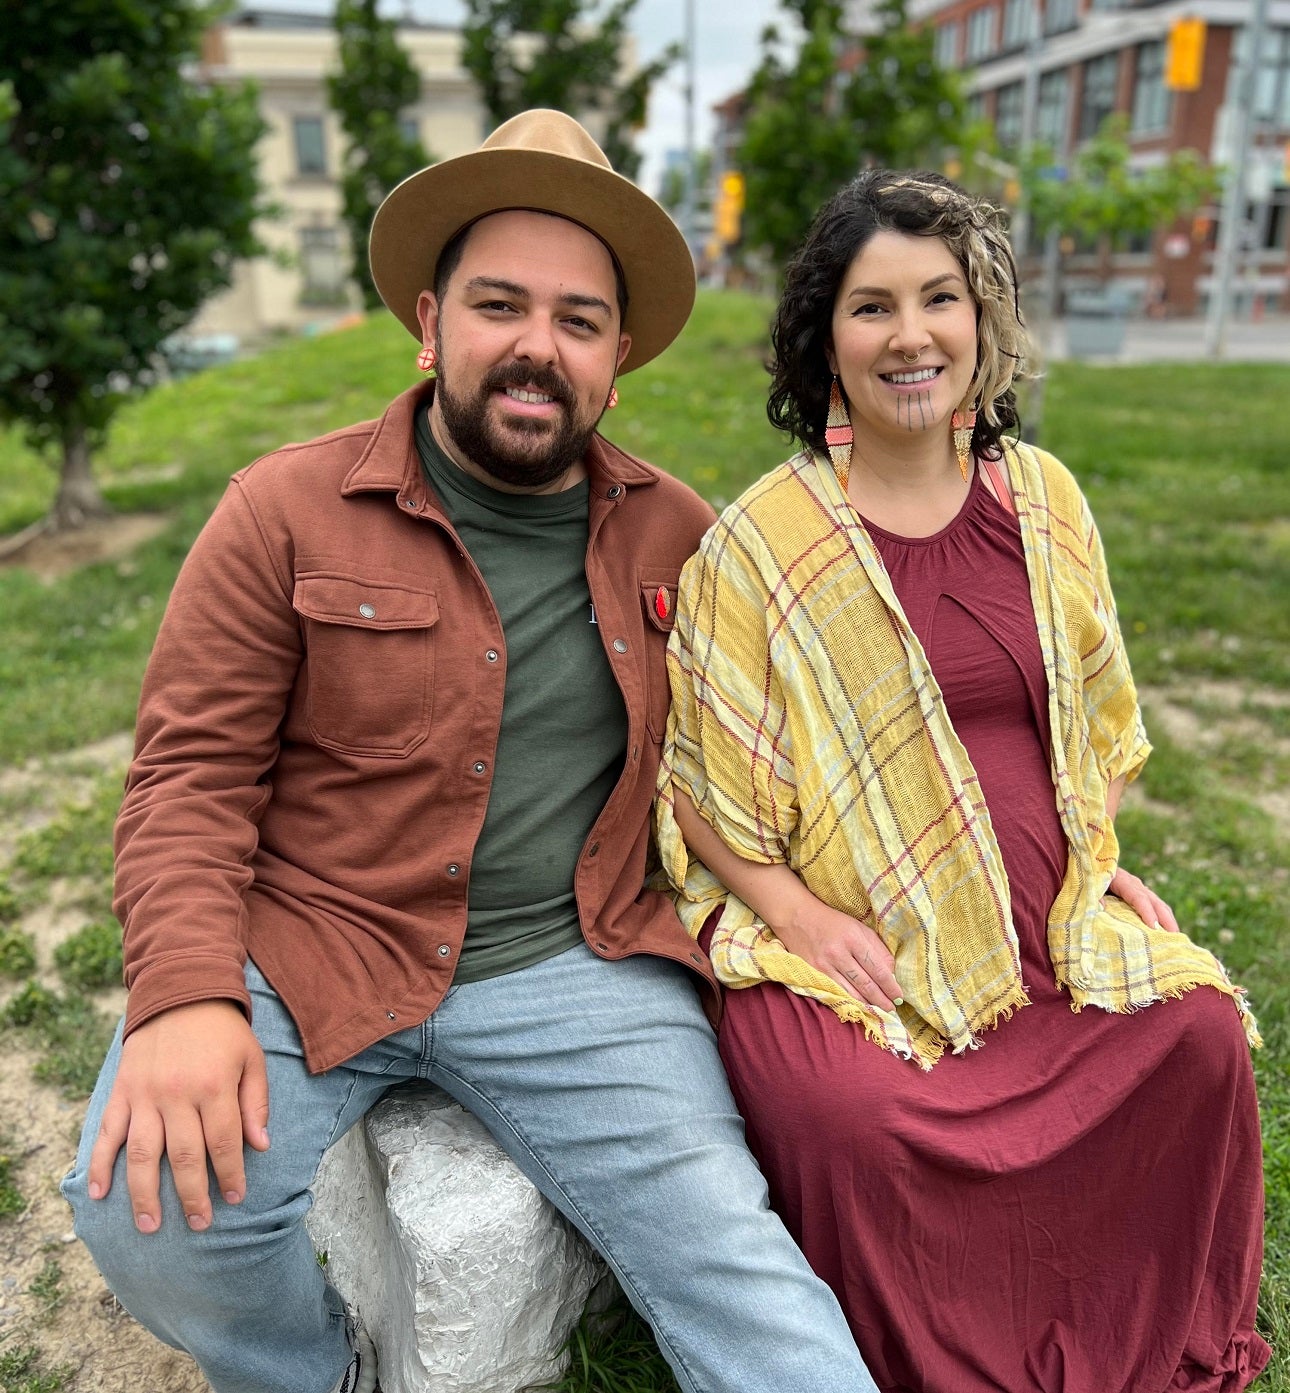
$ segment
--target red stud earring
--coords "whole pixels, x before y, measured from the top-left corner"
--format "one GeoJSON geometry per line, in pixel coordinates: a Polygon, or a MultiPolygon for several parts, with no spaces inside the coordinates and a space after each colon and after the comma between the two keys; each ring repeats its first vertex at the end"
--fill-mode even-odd
{"type": "Polygon", "coordinates": [[[437,356],[435,349],[429,345],[421,349],[417,356],[417,367],[431,377],[436,377],[435,368],[437,356]]]}

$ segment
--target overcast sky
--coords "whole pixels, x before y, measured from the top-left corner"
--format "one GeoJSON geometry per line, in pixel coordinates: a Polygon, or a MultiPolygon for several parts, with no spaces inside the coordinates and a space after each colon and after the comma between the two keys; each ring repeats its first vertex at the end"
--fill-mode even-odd
{"type": "MultiPolygon", "coordinates": [[[[712,106],[743,86],[760,57],[759,35],[769,22],[778,21],[782,30],[791,31],[792,21],[784,21],[777,0],[690,0],[695,14],[695,142],[701,149],[710,142],[712,106]]],[[[679,63],[655,89],[650,106],[648,125],[637,141],[645,157],[640,180],[650,193],[655,193],[665,151],[685,146],[685,67],[679,63]]],[[[685,41],[687,0],[640,0],[632,17],[640,61],[648,61],[673,40],[685,41]]],[[[460,24],[463,12],[460,0],[411,0],[413,11],[421,21],[460,24]]],[[[311,12],[330,11],[326,0],[256,0],[264,8],[286,8],[311,12]]],[[[384,0],[381,11],[394,17],[406,12],[408,0],[384,0]]]]}

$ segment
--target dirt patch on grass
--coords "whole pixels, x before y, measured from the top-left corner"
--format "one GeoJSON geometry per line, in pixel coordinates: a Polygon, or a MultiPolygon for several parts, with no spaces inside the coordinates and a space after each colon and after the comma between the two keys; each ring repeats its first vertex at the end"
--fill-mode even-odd
{"type": "Polygon", "coordinates": [[[163,530],[170,519],[159,514],[119,514],[95,521],[75,530],[36,533],[11,550],[0,553],[0,567],[27,569],[45,582],[56,580],[84,566],[117,559],[127,555],[163,530]]]}

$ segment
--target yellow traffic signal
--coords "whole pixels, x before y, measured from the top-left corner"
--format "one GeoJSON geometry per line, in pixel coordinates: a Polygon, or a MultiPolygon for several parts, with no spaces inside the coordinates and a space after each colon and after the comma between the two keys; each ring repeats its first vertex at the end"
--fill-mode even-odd
{"type": "Polygon", "coordinates": [[[741,214],[745,204],[745,181],[742,174],[734,170],[728,170],[722,175],[714,213],[714,234],[724,245],[731,245],[739,241],[741,214]]]}
{"type": "Polygon", "coordinates": [[[1192,91],[1200,88],[1204,57],[1206,29],[1205,20],[1184,16],[1174,21],[1169,30],[1165,61],[1164,81],[1167,88],[1176,91],[1192,91]]]}
{"type": "Polygon", "coordinates": [[[744,177],[739,171],[729,170],[722,175],[721,188],[723,197],[729,200],[737,212],[742,212],[745,205],[745,182],[744,177]]]}

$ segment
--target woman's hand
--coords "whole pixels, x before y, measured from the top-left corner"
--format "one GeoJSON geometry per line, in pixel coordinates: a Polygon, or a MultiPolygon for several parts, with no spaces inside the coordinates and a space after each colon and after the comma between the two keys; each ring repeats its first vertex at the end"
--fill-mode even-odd
{"type": "Polygon", "coordinates": [[[674,814],[688,847],[728,889],[732,891],[767,924],[788,950],[831,978],[851,997],[888,1011],[903,1003],[892,956],[873,928],[819,900],[784,862],[754,863],[739,857],[697,811],[687,794],[678,789],[674,791],[674,814]]]}
{"type": "Polygon", "coordinates": [[[886,1011],[891,1011],[903,1001],[899,984],[894,974],[894,959],[875,931],[857,919],[822,902],[803,887],[787,923],[771,926],[786,948],[835,980],[848,995],[886,1011]]]}
{"type": "Polygon", "coordinates": [[[1121,867],[1117,869],[1108,886],[1108,892],[1122,900],[1150,927],[1157,927],[1170,932],[1178,932],[1179,927],[1171,907],[1148,887],[1141,879],[1121,867]]]}

